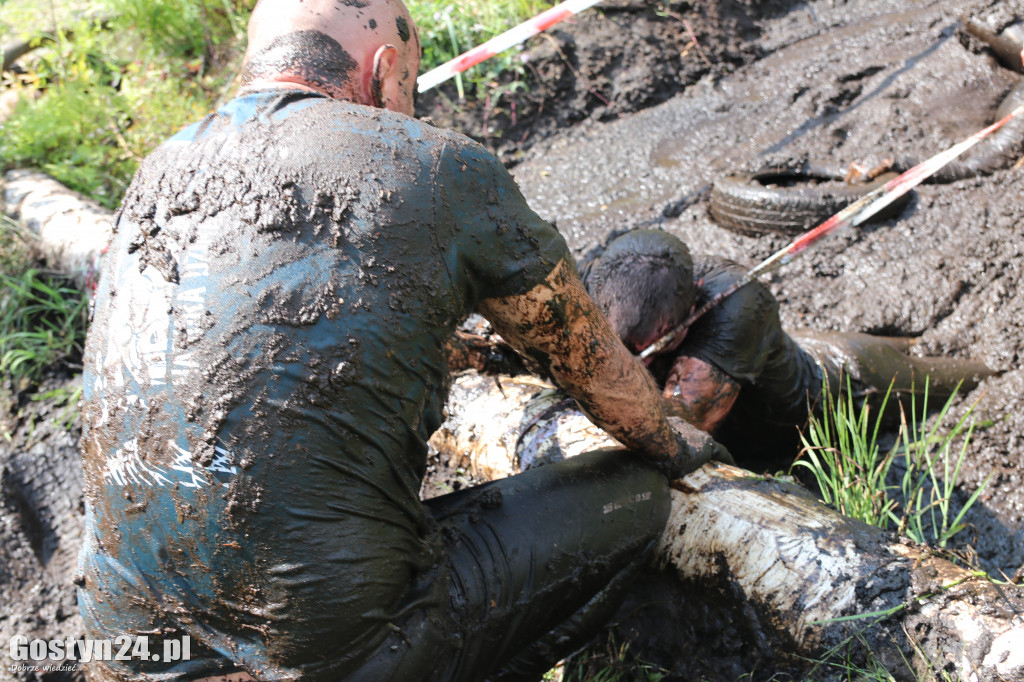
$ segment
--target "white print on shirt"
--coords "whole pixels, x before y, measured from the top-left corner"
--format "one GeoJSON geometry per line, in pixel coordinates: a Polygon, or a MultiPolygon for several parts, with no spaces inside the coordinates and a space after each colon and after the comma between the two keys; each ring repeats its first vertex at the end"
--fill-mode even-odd
{"type": "MultiPolygon", "coordinates": [[[[92,426],[97,427],[128,415],[142,417],[149,409],[147,389],[165,387],[168,381],[184,379],[202,366],[199,356],[192,350],[175,349],[171,338],[177,323],[187,338],[203,333],[209,265],[206,259],[206,239],[200,236],[184,257],[178,285],[168,282],[153,266],[148,266],[137,276],[123,282],[116,295],[121,298],[111,310],[105,354],[96,361],[96,376],[93,389],[100,402],[100,416],[92,426]],[[179,312],[172,315],[172,306],[179,312]],[[110,396],[117,396],[112,404],[110,396]]],[[[164,467],[147,464],[139,454],[137,438],[131,438],[106,459],[105,479],[121,486],[133,483],[152,486],[177,485],[188,488],[204,487],[216,483],[210,472],[233,475],[237,473],[232,452],[215,445],[213,462],[204,467],[193,463],[193,454],[172,440],[168,441],[170,457],[159,457],[160,461],[171,462],[164,467]]]]}
{"type": "MultiPolygon", "coordinates": [[[[206,472],[217,472],[235,475],[238,469],[234,462],[233,452],[219,446],[214,446],[215,454],[212,462],[205,467],[194,465],[192,453],[171,440],[166,441],[173,457],[168,468],[147,465],[138,454],[138,440],[134,438],[128,441],[111,456],[107,458],[107,469],[103,475],[106,481],[122,486],[132,483],[158,487],[178,485],[185,488],[198,488],[210,485],[213,478],[206,472]]],[[[222,481],[222,486],[227,487],[228,483],[222,481]]]]}
{"type": "Polygon", "coordinates": [[[141,276],[141,281],[134,282],[118,291],[118,297],[130,297],[130,301],[121,300],[112,308],[107,327],[107,344],[103,357],[104,373],[111,377],[119,387],[125,386],[129,377],[140,387],[165,385],[168,355],[170,351],[170,318],[168,314],[171,298],[170,283],[164,281],[154,268],[148,266],[141,276]]]}
{"type": "Polygon", "coordinates": [[[108,324],[108,335],[103,364],[121,388],[129,377],[141,388],[164,386],[169,379],[183,378],[200,366],[192,351],[175,351],[170,340],[174,322],[171,313],[172,303],[179,311],[178,320],[186,339],[202,333],[202,325],[206,312],[207,281],[209,266],[205,259],[205,245],[197,242],[187,254],[178,286],[168,282],[151,266],[146,267],[139,278],[119,288],[118,297],[130,297],[130,302],[119,301],[112,311],[108,324]]]}

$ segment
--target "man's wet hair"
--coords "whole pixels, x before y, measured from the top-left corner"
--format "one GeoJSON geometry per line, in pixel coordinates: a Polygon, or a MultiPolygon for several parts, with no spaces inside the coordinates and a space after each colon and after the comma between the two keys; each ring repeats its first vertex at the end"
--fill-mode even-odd
{"type": "Polygon", "coordinates": [[[323,32],[315,30],[302,30],[289,33],[278,37],[248,60],[242,68],[241,79],[244,86],[266,75],[285,74],[298,76],[311,85],[322,88],[327,92],[342,94],[349,84],[358,66],[356,60],[335,40],[323,32]]]}
{"type": "Polygon", "coordinates": [[[690,312],[696,296],[692,258],[686,245],[673,235],[657,230],[634,230],[614,239],[585,272],[584,283],[592,297],[611,322],[614,330],[627,347],[636,350],[637,344],[650,340],[659,330],[682,322],[690,312]]]}

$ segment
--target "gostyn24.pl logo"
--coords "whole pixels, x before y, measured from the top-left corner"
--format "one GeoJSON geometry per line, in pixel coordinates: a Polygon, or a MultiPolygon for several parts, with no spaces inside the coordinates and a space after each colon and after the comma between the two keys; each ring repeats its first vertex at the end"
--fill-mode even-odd
{"type": "Polygon", "coordinates": [[[103,661],[130,661],[176,662],[190,660],[190,636],[184,635],[179,639],[164,639],[153,641],[146,635],[116,637],[112,640],[102,639],[78,639],[70,637],[60,640],[30,639],[22,634],[10,637],[9,654],[12,661],[23,664],[50,662],[76,662],[87,663],[94,660],[103,661]]]}

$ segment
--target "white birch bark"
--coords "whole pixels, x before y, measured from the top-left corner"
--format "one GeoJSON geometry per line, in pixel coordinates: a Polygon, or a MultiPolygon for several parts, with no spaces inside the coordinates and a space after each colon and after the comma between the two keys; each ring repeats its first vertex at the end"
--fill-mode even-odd
{"type": "Polygon", "coordinates": [[[97,276],[101,256],[111,238],[113,221],[111,211],[75,192],[45,174],[24,170],[14,170],[5,174],[3,191],[4,213],[21,225],[27,233],[34,236],[33,244],[51,268],[65,275],[81,288],[86,288],[97,276]]]}
{"type": "MultiPolygon", "coordinates": [[[[999,585],[941,558],[931,550],[836,513],[799,485],[713,462],[672,485],[672,511],[657,554],[656,564],[696,590],[703,583],[725,577],[735,588],[737,611],[753,609],[765,639],[787,653],[815,659],[848,647],[870,650],[898,679],[956,679],[978,681],[1024,680],[1024,595],[1018,586],[999,585]]],[[[441,452],[456,453],[483,475],[501,477],[518,470],[519,458],[572,456],[610,443],[608,436],[539,382],[510,390],[505,380],[469,374],[457,378],[449,403],[450,419],[432,442],[441,452]]]]}

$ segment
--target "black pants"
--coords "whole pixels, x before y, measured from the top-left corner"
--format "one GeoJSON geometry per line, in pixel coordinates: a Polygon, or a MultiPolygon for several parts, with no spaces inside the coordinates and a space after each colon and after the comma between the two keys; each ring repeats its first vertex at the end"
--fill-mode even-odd
{"type": "MultiPolygon", "coordinates": [[[[809,384],[802,387],[806,406],[821,409],[821,392],[823,375],[835,400],[845,395],[849,383],[855,403],[867,402],[876,411],[881,408],[883,399],[891,385],[892,391],[884,418],[886,426],[895,428],[900,422],[899,400],[900,396],[923,395],[927,384],[930,407],[937,408],[959,388],[964,394],[993,372],[980,362],[963,358],[919,357],[908,354],[913,340],[853,333],[801,331],[790,335],[804,355],[819,368],[817,374],[805,374],[809,384]]],[[[765,416],[770,406],[761,405],[759,399],[745,401],[741,390],[741,397],[715,436],[733,454],[740,465],[754,470],[771,471],[788,467],[800,449],[799,429],[803,428],[809,414],[808,410],[781,420],[765,416]]]]}
{"type": "Polygon", "coordinates": [[[447,553],[448,601],[438,608],[427,608],[411,616],[352,679],[379,682],[386,680],[414,681],[536,680],[560,659],[596,635],[615,612],[634,574],[646,561],[665,524],[669,510],[669,490],[665,476],[635,456],[620,450],[603,450],[425,502],[443,531],[447,553]]]}

